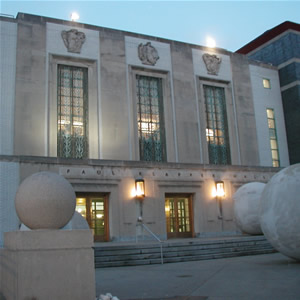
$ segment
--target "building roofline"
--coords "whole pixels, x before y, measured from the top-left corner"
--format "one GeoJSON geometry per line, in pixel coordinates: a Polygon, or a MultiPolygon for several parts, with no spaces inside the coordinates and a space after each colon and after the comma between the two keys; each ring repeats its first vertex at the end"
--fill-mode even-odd
{"type": "Polygon", "coordinates": [[[300,32],[300,24],[288,21],[284,22],[269,30],[268,30],[261,35],[244,46],[236,51],[236,53],[245,54],[247,54],[251,52],[279,35],[286,31],[290,30],[294,30],[300,32]]]}
{"type": "MultiPolygon", "coordinates": [[[[237,52],[233,52],[225,49],[216,47],[212,50],[211,48],[201,45],[180,41],[154,36],[149,35],[141,33],[137,33],[123,30],[94,25],[67,20],[49,17],[38,15],[20,12],[19,11],[16,17],[17,18],[13,18],[0,15],[0,20],[13,22],[17,23],[20,22],[45,23],[49,22],[50,23],[65,25],[79,28],[83,28],[91,30],[102,31],[114,32],[118,34],[122,34],[143,39],[148,39],[154,41],[171,44],[177,44],[190,46],[191,48],[209,52],[212,51],[221,54],[230,56],[235,55],[244,55],[237,52]]],[[[261,62],[252,60],[248,58],[249,64],[260,66],[272,69],[276,69],[278,68],[268,63],[261,62]]]]}
{"type": "MultiPolygon", "coordinates": [[[[199,49],[206,51],[212,51],[209,47],[202,45],[195,44],[181,41],[173,40],[166,38],[140,33],[127,31],[125,30],[112,28],[84,23],[76,22],[68,20],[61,19],[32,14],[20,12],[19,11],[15,19],[17,22],[23,21],[27,22],[40,23],[48,23],[46,22],[65,25],[88,29],[93,30],[101,30],[114,32],[118,33],[122,33],[126,35],[140,38],[145,39],[149,39],[154,41],[172,44],[173,43],[177,43],[183,45],[188,45],[194,48],[199,49]]],[[[234,52],[221,48],[217,47],[213,49],[215,49],[218,53],[228,55],[232,54],[234,52]]]]}
{"type": "Polygon", "coordinates": [[[15,18],[13,17],[15,16],[4,14],[0,14],[0,21],[11,22],[13,23],[17,23],[17,19],[15,18]]]}

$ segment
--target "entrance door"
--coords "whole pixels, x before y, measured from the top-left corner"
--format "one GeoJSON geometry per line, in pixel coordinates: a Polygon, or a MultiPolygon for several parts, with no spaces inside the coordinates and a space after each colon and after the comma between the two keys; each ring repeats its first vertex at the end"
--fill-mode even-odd
{"type": "Polygon", "coordinates": [[[181,195],[169,195],[171,196],[166,195],[165,204],[165,209],[167,228],[167,234],[168,238],[176,238],[193,237],[192,211],[192,205],[191,196],[181,195]]]}
{"type": "Polygon", "coordinates": [[[99,242],[102,241],[109,241],[108,226],[108,195],[100,195],[92,194],[94,195],[84,194],[77,194],[76,203],[76,211],[80,213],[87,221],[90,227],[93,231],[94,236],[94,240],[99,242]]]}

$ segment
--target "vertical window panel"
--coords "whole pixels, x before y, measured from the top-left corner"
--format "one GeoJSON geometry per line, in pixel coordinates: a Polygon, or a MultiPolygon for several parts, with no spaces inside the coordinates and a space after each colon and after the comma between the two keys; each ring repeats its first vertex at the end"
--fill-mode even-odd
{"type": "Polygon", "coordinates": [[[230,154],[230,150],[228,134],[228,130],[226,108],[224,88],[203,85],[204,91],[206,114],[207,125],[206,132],[206,138],[208,145],[209,159],[209,163],[214,164],[231,164],[230,154]]]}
{"type": "Polygon", "coordinates": [[[58,149],[57,153],[58,157],[73,158],[86,158],[88,153],[87,130],[87,104],[88,100],[87,85],[88,76],[86,68],[74,67],[72,66],[58,65],[58,92],[57,96],[58,102],[58,149]]]}
{"type": "Polygon", "coordinates": [[[267,121],[269,129],[269,135],[271,152],[272,160],[272,166],[275,167],[280,167],[280,161],[278,143],[276,129],[275,115],[273,109],[268,109],[266,110],[267,116],[267,121]]]}
{"type": "Polygon", "coordinates": [[[162,90],[162,80],[158,78],[136,75],[136,80],[137,116],[140,159],[144,161],[166,161],[166,152],[165,135],[162,90]]]}

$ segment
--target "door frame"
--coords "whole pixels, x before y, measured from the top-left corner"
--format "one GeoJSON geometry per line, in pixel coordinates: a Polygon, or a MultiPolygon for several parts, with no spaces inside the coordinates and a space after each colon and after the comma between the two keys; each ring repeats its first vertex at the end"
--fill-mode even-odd
{"type": "MultiPolygon", "coordinates": [[[[190,227],[190,232],[186,232],[182,233],[176,232],[174,233],[168,232],[167,223],[167,217],[166,220],[166,225],[167,237],[168,239],[177,238],[193,238],[194,236],[194,218],[193,199],[193,193],[165,193],[164,202],[164,206],[165,208],[166,198],[188,198],[189,209],[190,227]]],[[[176,228],[178,225],[178,217],[176,217],[176,228]]],[[[177,214],[177,208],[176,210],[176,216],[177,214]]],[[[176,209],[177,207],[177,202],[176,204],[176,209]]]]}
{"type": "Polygon", "coordinates": [[[76,192],[76,198],[86,198],[86,220],[91,230],[92,230],[91,225],[91,204],[92,198],[104,198],[104,221],[105,225],[104,238],[94,235],[94,241],[97,242],[108,242],[109,240],[109,193],[99,193],[91,192],[93,193],[87,192],[76,192]]]}

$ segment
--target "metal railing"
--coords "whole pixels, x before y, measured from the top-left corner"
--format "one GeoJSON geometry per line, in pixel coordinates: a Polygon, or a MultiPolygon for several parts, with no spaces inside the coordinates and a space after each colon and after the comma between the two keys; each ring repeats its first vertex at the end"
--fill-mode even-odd
{"type": "MultiPolygon", "coordinates": [[[[160,249],[161,263],[162,264],[164,263],[163,258],[163,246],[162,248],[163,241],[161,241],[159,237],[152,232],[149,227],[144,224],[141,220],[138,220],[136,224],[136,227],[141,226],[143,228],[149,233],[158,241],[160,245],[160,249]]],[[[136,243],[138,243],[138,236],[136,232],[136,243]]]]}

